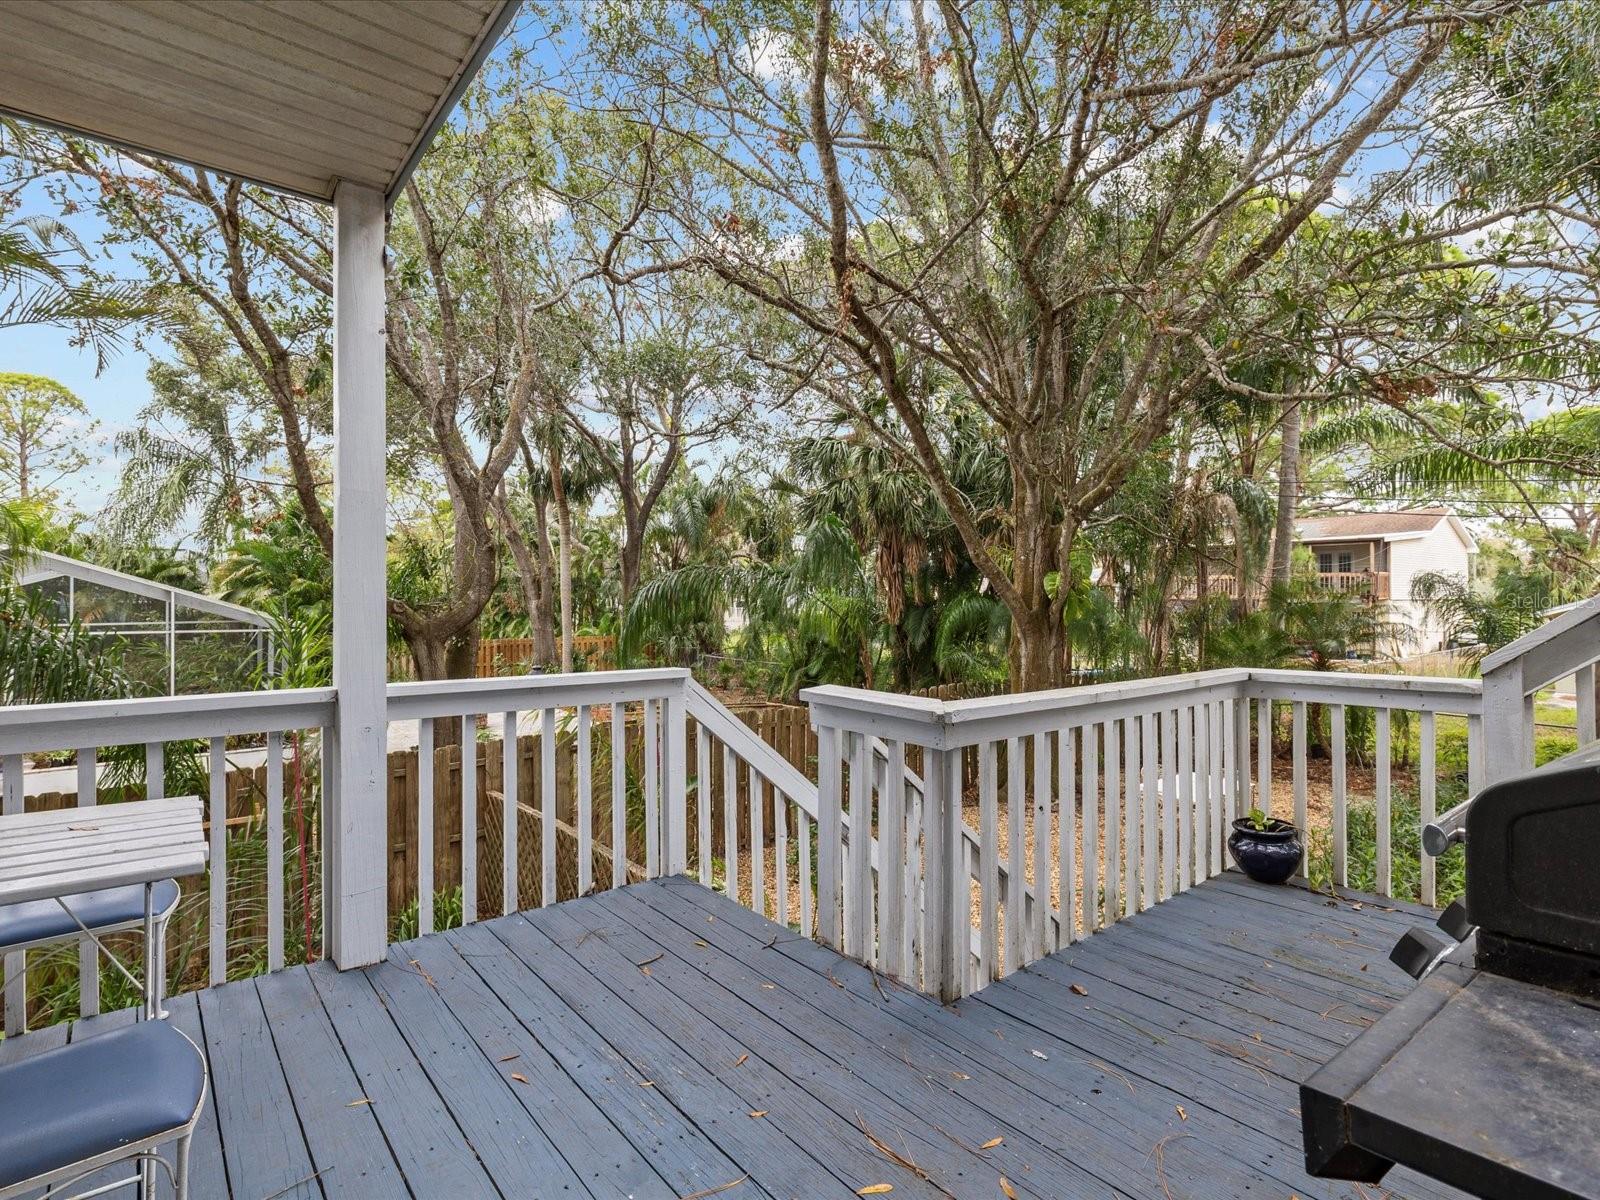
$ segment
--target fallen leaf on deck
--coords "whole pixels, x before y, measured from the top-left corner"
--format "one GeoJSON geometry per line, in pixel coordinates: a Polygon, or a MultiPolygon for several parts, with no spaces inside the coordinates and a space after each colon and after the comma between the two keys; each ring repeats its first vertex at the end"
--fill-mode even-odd
{"type": "Polygon", "coordinates": [[[1046,1053],[1036,1050],[1031,1050],[1032,1055],[1037,1058],[1048,1061],[1048,1056],[1046,1053]]]}
{"type": "Polygon", "coordinates": [[[955,1071],[950,1073],[953,1078],[959,1081],[971,1080],[971,1076],[958,1071],[955,1071]]]}
{"type": "Polygon", "coordinates": [[[981,1144],[980,1149],[989,1150],[1002,1144],[1005,1139],[1001,1136],[996,1136],[981,1144]]]}
{"type": "Polygon", "coordinates": [[[1175,1110],[1181,1121],[1187,1121],[1187,1115],[1186,1111],[1182,1105],[1176,1105],[1175,1110]]]}
{"type": "Polygon", "coordinates": [[[504,1063],[510,1061],[520,1058],[520,1053],[511,1053],[513,1054],[502,1055],[497,1061],[504,1063]]]}
{"type": "Polygon", "coordinates": [[[1004,1176],[999,1176],[999,1182],[1000,1190],[1008,1200],[1018,1200],[1018,1194],[1012,1185],[1004,1176]]]}
{"type": "Polygon", "coordinates": [[[857,1190],[856,1194],[861,1196],[885,1194],[893,1191],[893,1185],[885,1183],[880,1183],[866,1186],[857,1190]]]}
{"type": "Polygon", "coordinates": [[[732,1065],[736,1067],[742,1066],[750,1057],[748,1053],[743,1053],[732,1065]]]}
{"type": "Polygon", "coordinates": [[[655,1086],[654,1081],[650,1080],[644,1080],[639,1083],[639,1087],[647,1088],[651,1088],[655,1086]]]}
{"type": "Polygon", "coordinates": [[[748,1114],[751,1119],[766,1117],[769,1110],[753,1110],[748,1114]]]}
{"type": "Polygon", "coordinates": [[[347,1104],[346,1107],[356,1107],[372,1104],[371,1098],[363,1097],[347,1104]]]}
{"type": "Polygon", "coordinates": [[[1070,991],[1080,996],[1088,996],[1088,991],[1083,985],[1076,983],[1072,983],[1070,986],[1070,991]]]}
{"type": "Polygon", "coordinates": [[[509,1076],[514,1080],[521,1083],[527,1084],[529,1081],[525,1076],[519,1073],[514,1072],[509,1076]]]}
{"type": "Polygon", "coordinates": [[[708,948],[709,945],[706,941],[697,939],[693,943],[696,947],[703,948],[708,948]]]}
{"type": "Polygon", "coordinates": [[[777,985],[769,982],[761,985],[762,989],[767,990],[775,990],[777,985]]]}

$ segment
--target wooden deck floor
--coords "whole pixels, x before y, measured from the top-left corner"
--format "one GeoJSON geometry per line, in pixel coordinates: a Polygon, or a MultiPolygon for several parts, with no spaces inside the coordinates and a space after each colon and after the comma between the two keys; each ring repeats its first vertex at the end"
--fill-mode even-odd
{"type": "MultiPolygon", "coordinates": [[[[1378,902],[1338,903],[1299,890],[1258,888],[1231,874],[1207,883],[948,1008],[905,991],[684,879],[645,884],[394,946],[388,962],[360,973],[305,966],[180,998],[173,1019],[209,1052],[212,1087],[193,1159],[195,1200],[526,1197],[848,1197],[886,1183],[898,1197],[1137,1197],[1143,1200],[1237,1200],[1242,1197],[1448,1197],[1456,1192],[1396,1171],[1383,1191],[1308,1179],[1301,1168],[1296,1083],[1388,1008],[1411,984],[1385,958],[1395,938],[1420,917],[1378,902]]],[[[115,1014],[0,1044],[0,1060],[104,1029],[127,1015],[115,1014]]]]}

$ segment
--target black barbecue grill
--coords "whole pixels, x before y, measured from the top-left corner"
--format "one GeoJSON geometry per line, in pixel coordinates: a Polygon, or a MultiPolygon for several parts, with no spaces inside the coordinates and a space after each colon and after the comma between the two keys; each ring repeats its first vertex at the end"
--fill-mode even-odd
{"type": "Polygon", "coordinates": [[[1467,863],[1465,904],[1452,905],[1433,930],[1409,932],[1390,957],[1422,980],[1418,988],[1302,1085],[1302,1119],[1308,1171],[1322,1177],[1376,1183],[1397,1163],[1492,1200],[1600,1199],[1600,766],[1537,771],[1492,786],[1433,827],[1431,851],[1465,836],[1467,863]]]}

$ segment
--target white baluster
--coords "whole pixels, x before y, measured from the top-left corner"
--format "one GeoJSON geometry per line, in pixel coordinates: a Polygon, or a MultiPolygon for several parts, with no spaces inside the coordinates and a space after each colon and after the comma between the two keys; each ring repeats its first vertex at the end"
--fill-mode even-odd
{"type": "Polygon", "coordinates": [[[699,880],[702,886],[712,888],[712,814],[711,735],[703,724],[696,725],[697,770],[696,799],[698,842],[697,854],[699,880]]]}
{"type": "Polygon", "coordinates": [[[1064,727],[1058,735],[1058,753],[1057,774],[1059,894],[1060,928],[1057,949],[1063,948],[1075,940],[1077,870],[1076,859],[1076,730],[1064,727]]]}
{"type": "Polygon", "coordinates": [[[1025,831],[1026,811],[1026,764],[1023,757],[1020,738],[1009,738],[1007,742],[1008,846],[1007,851],[1008,886],[1006,892],[1006,930],[1004,959],[1007,972],[1019,969],[1023,962],[1026,939],[1024,924],[1026,877],[1025,831]]]}
{"type": "Polygon", "coordinates": [[[540,897],[541,907],[548,906],[558,900],[557,865],[557,849],[559,841],[557,795],[557,710],[548,707],[540,710],[541,788],[541,826],[540,835],[542,875],[540,897]]]}
{"type": "Polygon", "coordinates": [[[434,931],[434,759],[435,728],[433,719],[425,718],[418,721],[419,742],[417,751],[418,773],[417,851],[418,865],[418,929],[420,934],[428,934],[434,931]]]}
{"type": "Polygon", "coordinates": [[[285,963],[284,824],[283,733],[275,731],[266,735],[267,873],[268,971],[280,970],[285,963]]]}
{"type": "Polygon", "coordinates": [[[579,896],[588,895],[593,887],[593,823],[592,714],[590,706],[582,705],[577,710],[576,755],[578,846],[577,885],[579,896]]]}
{"type": "Polygon", "coordinates": [[[774,841],[776,904],[775,920],[786,927],[789,923],[788,830],[789,799],[775,788],[773,792],[773,811],[775,824],[774,841]]]}
{"type": "Polygon", "coordinates": [[[722,791],[723,795],[725,883],[725,893],[737,903],[739,893],[738,789],[737,772],[737,760],[731,747],[724,743],[722,791]]]}
{"type": "Polygon", "coordinates": [[[878,883],[878,905],[881,924],[878,961],[881,968],[896,978],[903,978],[907,971],[905,927],[906,923],[905,888],[907,853],[905,835],[905,753],[903,742],[891,741],[885,744],[886,756],[883,787],[879,799],[879,825],[880,869],[878,883]]]}
{"type": "MultiPolygon", "coordinates": [[[[80,1016],[96,1016],[100,1006],[98,948],[92,938],[84,937],[79,939],[80,1016]]],[[[89,746],[77,749],[76,772],[76,805],[80,808],[94,807],[97,803],[97,747],[89,746]]],[[[146,962],[153,961],[146,947],[146,962]]]]}
{"type": "MultiPolygon", "coordinates": [[[[1425,828],[1435,818],[1437,800],[1436,721],[1434,712],[1426,711],[1419,714],[1419,760],[1418,764],[1420,825],[1425,828]]],[[[1420,901],[1430,907],[1436,905],[1436,865],[1433,857],[1424,851],[1420,855],[1420,901]]]]}
{"type": "Polygon", "coordinates": [[[1340,886],[1348,886],[1348,815],[1346,725],[1346,707],[1341,704],[1330,707],[1331,748],[1331,809],[1334,882],[1340,886]]]}
{"type": "Polygon", "coordinates": [[[1203,824],[1197,832],[1194,779],[1193,732],[1194,710],[1192,705],[1176,710],[1176,765],[1178,784],[1177,802],[1179,811],[1178,846],[1180,890],[1187,890],[1195,880],[1195,849],[1197,845],[1203,846],[1205,837],[1203,824]]]}
{"type": "Polygon", "coordinates": [[[210,841],[209,880],[209,983],[214,986],[225,982],[227,967],[226,887],[227,876],[226,775],[225,740],[219,737],[210,739],[209,770],[209,799],[208,812],[210,841]]]}
{"type": "Polygon", "coordinates": [[[1390,712],[1386,707],[1375,710],[1375,737],[1377,844],[1376,855],[1377,891],[1384,896],[1392,896],[1391,777],[1391,737],[1390,712]]]}
{"type": "Polygon", "coordinates": [[[979,965],[980,978],[985,981],[999,979],[998,911],[999,875],[997,767],[996,762],[997,747],[995,742],[987,741],[979,747],[979,844],[980,912],[979,965]]]}
{"type": "Polygon", "coordinates": [[[518,715],[515,711],[503,714],[502,738],[502,914],[510,914],[520,907],[518,872],[518,815],[519,777],[518,715]]]}
{"type": "Polygon", "coordinates": [[[1162,828],[1162,893],[1164,899],[1176,893],[1178,886],[1178,812],[1175,713],[1167,710],[1150,716],[1151,721],[1159,721],[1159,738],[1162,782],[1161,793],[1162,828]]]}
{"type": "Polygon", "coordinates": [[[622,702],[614,702],[611,709],[610,734],[612,777],[611,814],[612,887],[621,887],[626,881],[627,857],[626,824],[627,799],[626,776],[626,705],[622,702]]]}
{"type": "Polygon", "coordinates": [[[644,705],[643,737],[646,849],[646,867],[649,878],[657,878],[662,874],[663,850],[661,843],[662,822],[658,755],[661,702],[657,700],[647,700],[644,705]]]}
{"type": "Polygon", "coordinates": [[[751,883],[750,908],[759,915],[765,915],[766,880],[764,805],[765,807],[765,780],[758,776],[753,765],[746,763],[746,786],[750,815],[751,854],[750,861],[751,883]]]}
{"type": "Polygon", "coordinates": [[[1098,764],[1098,726],[1086,723],[1082,730],[1082,801],[1081,819],[1082,839],[1082,868],[1081,915],[1083,932],[1086,937],[1098,927],[1099,793],[1098,764]]]}
{"type": "Polygon", "coordinates": [[[1107,721],[1103,725],[1105,770],[1104,797],[1104,900],[1103,923],[1109,925],[1121,918],[1120,836],[1122,779],[1121,721],[1107,721]]]}
{"type": "Polygon", "coordinates": [[[1042,732],[1033,735],[1033,824],[1034,836],[1033,859],[1034,901],[1030,958],[1042,957],[1053,949],[1050,933],[1051,891],[1050,857],[1052,844],[1051,827],[1052,795],[1051,748],[1049,735],[1042,732]]]}

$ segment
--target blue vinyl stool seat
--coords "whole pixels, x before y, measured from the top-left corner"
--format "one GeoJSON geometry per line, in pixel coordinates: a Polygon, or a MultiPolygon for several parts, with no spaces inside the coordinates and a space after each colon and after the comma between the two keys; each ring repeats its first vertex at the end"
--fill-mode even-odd
{"type": "MultiPolygon", "coordinates": [[[[58,901],[53,898],[0,906],[0,952],[43,945],[80,936],[82,932],[77,922],[62,906],[63,902],[90,931],[98,935],[142,926],[144,918],[144,886],[137,884],[68,895],[58,901]]],[[[153,884],[152,906],[158,928],[169,916],[179,900],[179,887],[174,879],[165,879],[153,884]]]]}
{"type": "Polygon", "coordinates": [[[26,1058],[0,1068],[0,1199],[45,1185],[68,1183],[100,1167],[150,1154],[165,1142],[178,1141],[177,1164],[171,1178],[180,1199],[186,1193],[189,1140],[206,1092],[206,1066],[199,1049],[168,1022],[147,1020],[26,1058]]]}

